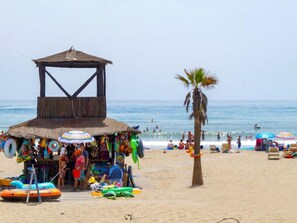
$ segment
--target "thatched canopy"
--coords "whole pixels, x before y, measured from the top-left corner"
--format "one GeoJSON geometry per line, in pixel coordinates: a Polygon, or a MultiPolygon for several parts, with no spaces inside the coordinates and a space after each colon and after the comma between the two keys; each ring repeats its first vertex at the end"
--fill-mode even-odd
{"type": "Polygon", "coordinates": [[[86,68],[95,68],[104,65],[108,64],[112,64],[112,61],[102,58],[87,54],[83,52],[74,50],[75,49],[70,48],[69,50],[56,54],[42,58],[37,59],[33,60],[39,68],[40,66],[59,67],[67,67],[86,68]]]}
{"type": "Polygon", "coordinates": [[[112,119],[106,118],[69,118],[37,118],[12,126],[11,126],[7,132],[8,135],[19,138],[41,138],[56,139],[64,133],[68,131],[74,130],[78,130],[85,131],[94,136],[102,135],[107,134],[107,135],[116,133],[127,132],[136,133],[140,133],[140,132],[130,127],[126,124],[112,119]]]}

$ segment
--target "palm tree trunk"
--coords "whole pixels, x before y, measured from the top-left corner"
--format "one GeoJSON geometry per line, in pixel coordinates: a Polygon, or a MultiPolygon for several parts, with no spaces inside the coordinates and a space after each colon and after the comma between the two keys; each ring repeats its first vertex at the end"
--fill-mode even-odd
{"type": "MultiPolygon", "coordinates": [[[[200,113],[201,97],[200,93],[198,89],[194,89],[193,97],[194,119],[194,137],[195,141],[194,154],[200,154],[200,146],[201,128],[200,113]]],[[[204,185],[203,184],[202,168],[201,161],[201,156],[199,156],[194,158],[193,174],[192,181],[192,187],[204,185]]]]}

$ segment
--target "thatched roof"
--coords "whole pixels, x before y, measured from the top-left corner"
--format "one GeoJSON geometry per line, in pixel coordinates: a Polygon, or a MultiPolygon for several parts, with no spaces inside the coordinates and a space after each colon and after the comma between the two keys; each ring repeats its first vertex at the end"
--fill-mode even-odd
{"type": "Polygon", "coordinates": [[[126,124],[112,119],[106,118],[105,119],[101,118],[62,118],[36,118],[13,126],[11,126],[7,132],[8,135],[19,138],[41,138],[56,139],[64,133],[68,131],[74,130],[78,130],[85,131],[94,136],[102,135],[107,134],[107,135],[117,133],[125,132],[140,133],[140,132],[130,127],[126,124]]]}
{"type": "Polygon", "coordinates": [[[112,64],[112,61],[106,60],[106,59],[87,54],[83,52],[74,50],[72,47],[69,50],[56,54],[42,58],[37,59],[33,60],[36,64],[38,66],[60,67],[67,67],[88,68],[94,68],[99,66],[102,65],[108,64],[112,64]]]}

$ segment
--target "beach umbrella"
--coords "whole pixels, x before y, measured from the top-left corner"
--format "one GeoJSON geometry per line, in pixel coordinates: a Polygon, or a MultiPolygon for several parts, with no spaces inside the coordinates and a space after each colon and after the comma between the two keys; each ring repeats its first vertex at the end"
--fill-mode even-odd
{"type": "Polygon", "coordinates": [[[255,137],[255,138],[260,139],[264,139],[264,138],[268,139],[275,138],[275,134],[268,132],[260,132],[262,133],[258,133],[255,137]]]}
{"type": "Polygon", "coordinates": [[[277,139],[288,140],[294,140],[295,138],[295,137],[292,133],[288,132],[279,132],[276,136],[277,139]]]}
{"type": "Polygon", "coordinates": [[[62,143],[73,144],[85,143],[89,143],[94,141],[94,139],[89,133],[82,131],[77,130],[73,130],[73,131],[66,132],[60,137],[59,137],[58,141],[62,143]]]}

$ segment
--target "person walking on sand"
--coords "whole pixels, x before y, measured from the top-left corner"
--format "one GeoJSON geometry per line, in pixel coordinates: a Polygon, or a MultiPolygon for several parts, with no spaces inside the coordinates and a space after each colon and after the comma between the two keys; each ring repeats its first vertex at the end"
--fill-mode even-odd
{"type": "Polygon", "coordinates": [[[239,150],[241,147],[241,135],[239,135],[237,140],[238,148],[239,150]]]}

